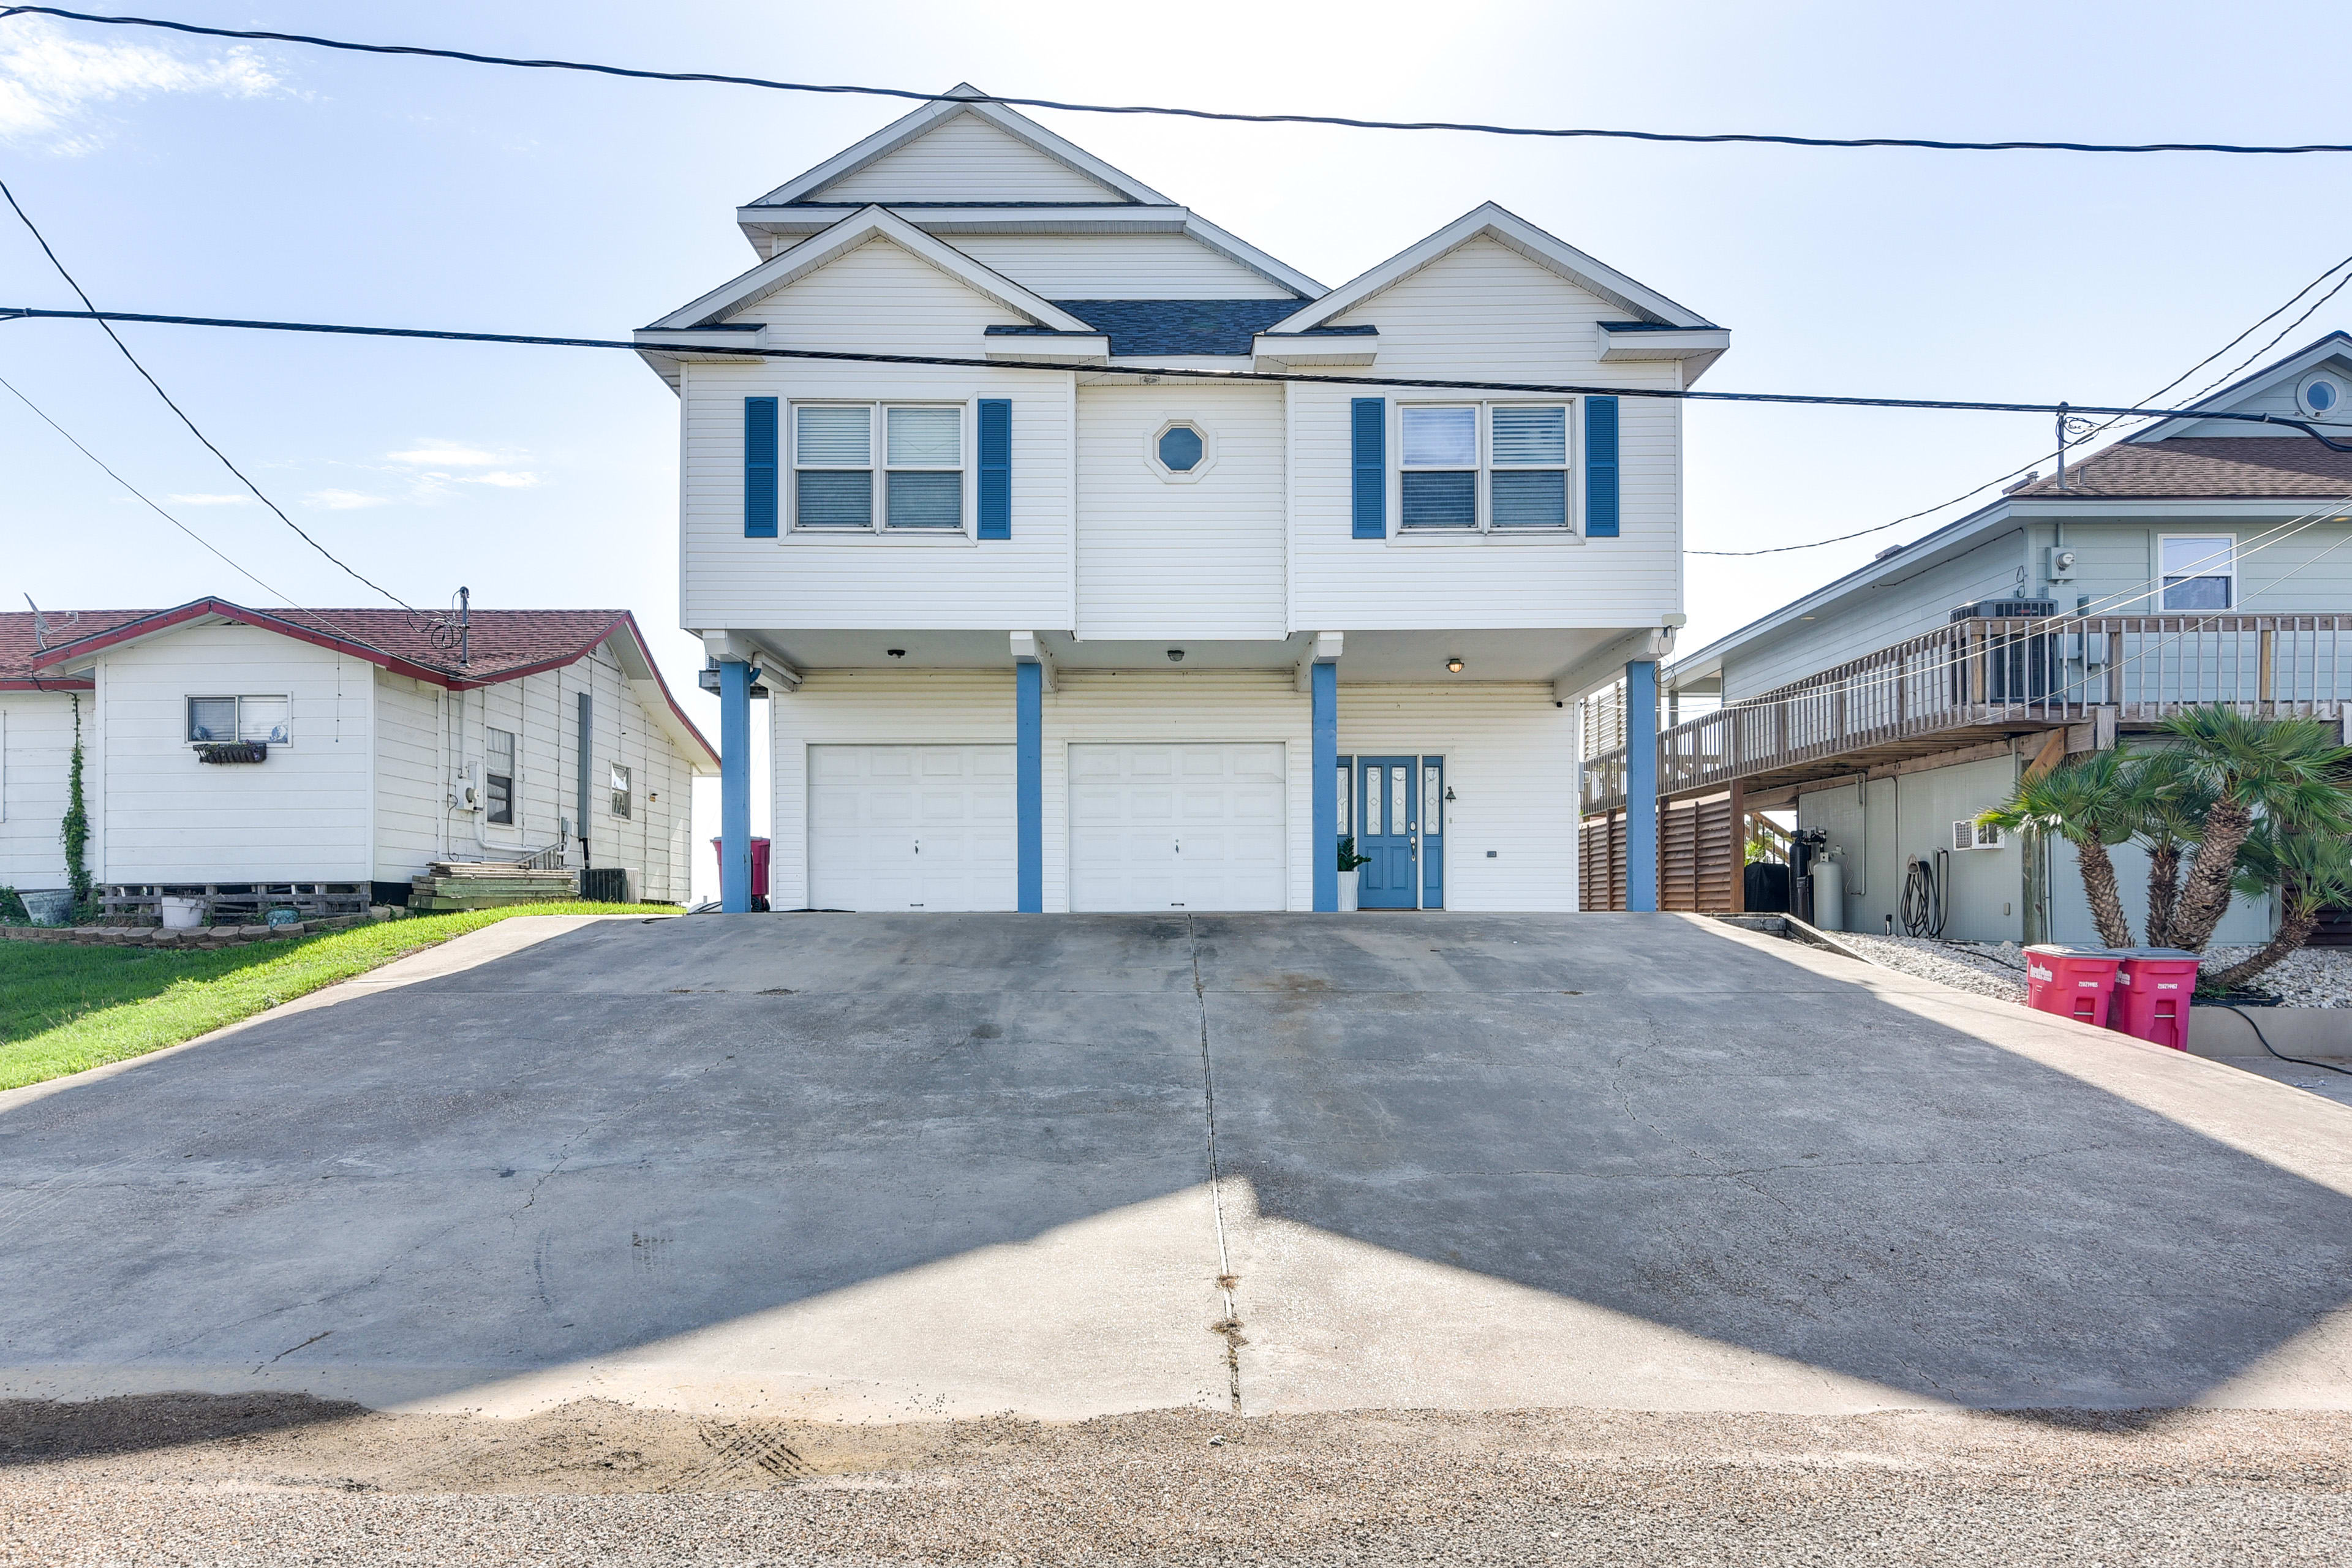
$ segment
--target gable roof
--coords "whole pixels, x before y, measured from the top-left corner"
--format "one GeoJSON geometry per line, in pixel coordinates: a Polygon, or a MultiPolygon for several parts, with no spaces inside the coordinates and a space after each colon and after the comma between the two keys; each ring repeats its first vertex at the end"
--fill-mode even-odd
{"type": "Polygon", "coordinates": [[[757,206],[787,205],[818,198],[824,188],[847,178],[954,118],[971,115],[1105,188],[1106,201],[1168,205],[1170,199],[1031,120],[1002,105],[988,101],[982,90],[965,81],[838,153],[778,186],[751,205],[757,206]]]}
{"type": "Polygon", "coordinates": [[[194,624],[241,624],[362,658],[394,673],[454,690],[476,689],[572,664],[610,640],[631,679],[650,681],[658,689],[666,713],[656,712],[698,765],[718,766],[718,753],[678,706],[653,660],[633,614],[625,610],[472,610],[468,618],[466,662],[460,664],[452,627],[394,609],[255,610],[213,596],[166,609],[47,615],[47,647],[34,650],[33,616],[25,612],[0,613],[0,681],[20,668],[26,684],[51,689],[105,650],[165,635],[194,624]],[[60,641],[60,628],[79,634],[60,641]]]}
{"type": "Polygon", "coordinates": [[[1713,329],[1714,323],[1489,201],[1282,321],[1272,330],[1288,334],[1322,326],[1473,240],[1488,237],[1651,325],[1682,329],[1713,329]]]}
{"type": "Polygon", "coordinates": [[[54,612],[0,612],[0,690],[89,690],[91,681],[39,675],[35,665],[48,651],[153,613],[143,609],[54,612]]]}
{"type": "Polygon", "coordinates": [[[1090,331],[1088,324],[879,205],[867,205],[642,330],[649,331],[688,330],[715,324],[873,239],[884,238],[1034,325],[1062,331],[1090,331]]]}
{"type": "MultiPolygon", "coordinates": [[[[2341,356],[2352,359],[2352,332],[2339,329],[2189,404],[2190,408],[2222,410],[2277,384],[2299,379],[2307,372],[2331,358],[2341,356]]],[[[2129,442],[2148,443],[2168,439],[2181,434],[2198,422],[2192,416],[2159,421],[2126,437],[2129,442]]]]}

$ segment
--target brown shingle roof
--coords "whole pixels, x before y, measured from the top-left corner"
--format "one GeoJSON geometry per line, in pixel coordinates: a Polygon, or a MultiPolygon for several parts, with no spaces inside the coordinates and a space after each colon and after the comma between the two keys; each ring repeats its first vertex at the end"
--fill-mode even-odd
{"type": "MultiPolygon", "coordinates": [[[[577,660],[616,632],[625,636],[653,664],[631,614],[621,610],[472,610],[464,664],[453,619],[379,609],[253,610],[214,597],[160,610],[46,613],[46,647],[37,647],[31,612],[0,612],[0,686],[79,686],[58,679],[76,661],[109,646],[208,616],[247,625],[352,653],[395,671],[457,689],[492,684],[577,660]]],[[[653,669],[676,720],[711,756],[717,755],[653,669]]]]}
{"type": "Polygon", "coordinates": [[[2058,489],[2054,477],[2021,488],[2015,495],[2126,499],[2336,498],[2352,496],[2352,453],[2338,453],[2308,437],[2176,437],[2150,443],[2119,442],[2067,468],[2065,489],[2058,489]]]}

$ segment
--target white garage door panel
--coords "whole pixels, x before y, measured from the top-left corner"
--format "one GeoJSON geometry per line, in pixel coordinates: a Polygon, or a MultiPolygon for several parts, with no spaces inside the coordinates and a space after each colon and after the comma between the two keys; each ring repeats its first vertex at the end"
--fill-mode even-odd
{"type": "Polygon", "coordinates": [[[1014,755],[1012,746],[819,745],[809,748],[810,902],[814,908],[866,910],[1012,910],[1015,902],[1014,755]]]}
{"type": "Polygon", "coordinates": [[[1284,746],[1276,742],[1184,745],[1075,744],[1069,750],[1072,909],[1089,911],[1227,910],[1282,910],[1286,905],[1284,819],[1286,779],[1284,746]]]}

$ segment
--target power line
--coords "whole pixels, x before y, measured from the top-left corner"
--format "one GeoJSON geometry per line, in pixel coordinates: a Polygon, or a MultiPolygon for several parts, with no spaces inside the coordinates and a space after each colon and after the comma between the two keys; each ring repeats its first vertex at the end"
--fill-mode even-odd
{"type": "Polygon", "coordinates": [[[835,350],[625,340],[104,311],[0,307],[0,319],[113,321],[226,329],[675,353],[691,355],[1050,372],[1064,375],[1077,368],[1108,374],[1186,379],[1211,383],[1325,384],[1366,389],[1391,387],[1469,392],[1534,393],[1559,396],[1608,396],[1643,399],[1938,411],[2195,417],[2283,426],[2310,437],[2335,451],[2352,452],[2352,445],[2323,435],[2315,422],[2273,415],[2171,408],[1782,393],[1706,391],[1677,388],[1227,370],[1150,364],[1074,365],[1070,363],[835,350]]]}
{"type": "MultiPolygon", "coordinates": [[[[1687,554],[1739,558],[1810,550],[1878,533],[1948,509],[2007,480],[2036,471],[2035,463],[2018,467],[1946,500],[1880,524],[1828,538],[1795,544],[1745,551],[1688,550],[1687,554]]],[[[2347,256],[2296,291],[2288,300],[2162,387],[2140,400],[2141,407],[2165,395],[2284,313],[2337,272],[2352,266],[2352,256],[2347,256]]],[[[2261,349],[2190,395],[2191,403],[2231,379],[2315,313],[2352,280],[2350,272],[2261,349]]],[[[2150,416],[2115,415],[2064,445],[2069,451],[2088,444],[2127,417],[2150,416]]]]}
{"type": "Polygon", "coordinates": [[[317,610],[303,607],[294,597],[263,580],[160,505],[111,467],[13,384],[0,377],[0,389],[5,389],[131,496],[238,574],[289,606],[294,613],[307,616],[352,644],[372,648],[375,647],[335,624],[317,610]]]}
{"type": "Polygon", "coordinates": [[[198,440],[257,499],[308,544],[347,574],[415,616],[420,612],[341,560],[293,521],[282,509],[264,492],[213,442],[171,396],[116,333],[107,314],[99,312],[86,291],[57,255],[42,233],[17,201],[4,181],[0,181],[0,193],[41,248],[48,260],[85,305],[89,318],[96,321],[130,364],[198,440]]]}
{"type": "Polygon", "coordinates": [[[1601,128],[1552,128],[1448,121],[1397,121],[1296,112],[1244,112],[1158,105],[1118,105],[976,93],[950,98],[937,92],[866,85],[796,82],[724,73],[665,71],[551,58],[523,58],[429,47],[373,44],[276,31],[227,29],[146,17],[89,14],[38,5],[0,7],[0,19],[18,15],[39,15],[94,24],[163,29],[191,35],[248,41],[288,43],[356,53],[426,58],[518,68],[577,72],[660,82],[728,85],[797,93],[880,97],[925,102],[961,101],[1108,115],[1164,117],[1239,123],[1318,125],[1363,130],[1456,132],[1539,139],[1597,139],[1688,144],[1753,144],[1819,149],[1908,149],[1955,152],[2053,152],[2137,154],[2180,153],[2277,155],[2352,153],[2352,143],[2250,144],[2214,142],[2111,143],[2035,140],[1969,141],[1905,137],[1838,138],[1751,132],[1671,132],[1601,128]]]}
{"type": "Polygon", "coordinates": [[[265,582],[162,507],[113,468],[30,399],[24,392],[4,378],[0,378],[0,389],[5,389],[128,492],[237,573],[276,598],[292,603],[290,596],[265,582]]]}

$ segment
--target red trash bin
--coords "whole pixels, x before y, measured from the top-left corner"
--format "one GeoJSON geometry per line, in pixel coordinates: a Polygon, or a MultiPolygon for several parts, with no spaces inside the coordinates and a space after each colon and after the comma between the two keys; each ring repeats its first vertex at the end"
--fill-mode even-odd
{"type": "Polygon", "coordinates": [[[2107,1026],[2146,1041],[2186,1051],[2190,1023],[2190,1000],[2197,985],[2200,963],[2197,954],[2168,948],[2117,949],[2120,963],[2107,1026]]]}
{"type": "MultiPolygon", "coordinates": [[[[751,839],[751,892],[754,899],[764,900],[768,897],[771,843],[769,838],[753,836],[751,839]]],[[[722,838],[715,837],[710,842],[719,857],[723,874],[725,856],[722,838]]]]}
{"type": "Polygon", "coordinates": [[[2107,949],[2036,943],[2026,948],[2030,1006],[2099,1026],[2106,1026],[2119,961],[2118,952],[2107,949]]]}

